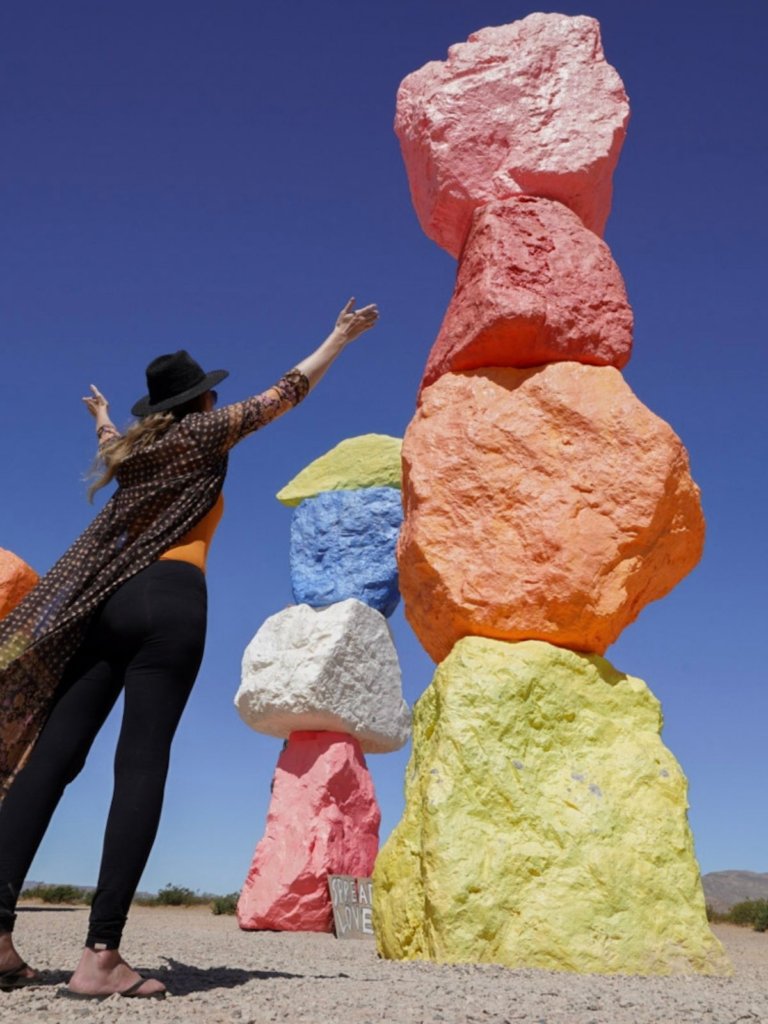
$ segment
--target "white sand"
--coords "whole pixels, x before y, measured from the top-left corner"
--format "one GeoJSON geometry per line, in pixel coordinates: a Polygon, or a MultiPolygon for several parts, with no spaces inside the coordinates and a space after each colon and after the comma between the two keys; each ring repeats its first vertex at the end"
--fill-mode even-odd
{"type": "Polygon", "coordinates": [[[240,932],[232,916],[213,916],[208,908],[133,908],[123,947],[124,956],[136,967],[163,980],[172,994],[164,1002],[115,998],[99,1003],[79,1003],[56,997],[74,966],[85,933],[87,908],[32,909],[28,904],[20,913],[15,940],[24,958],[43,972],[49,985],[0,994],[0,1022],[19,1024],[66,1024],[83,1021],[156,1021],[162,1024],[255,1024],[284,1021],[294,1024],[366,1024],[380,1021],[401,1024],[501,1024],[521,1021],[530,1024],[726,1024],[768,1022],[768,935],[724,925],[714,927],[733,960],[735,972],[731,979],[607,977],[483,966],[443,966],[378,960],[373,941],[336,939],[332,935],[240,932]]]}

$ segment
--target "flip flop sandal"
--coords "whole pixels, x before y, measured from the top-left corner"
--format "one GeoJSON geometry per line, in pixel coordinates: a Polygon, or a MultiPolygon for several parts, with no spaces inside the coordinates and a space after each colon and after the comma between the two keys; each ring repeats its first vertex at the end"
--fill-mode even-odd
{"type": "Polygon", "coordinates": [[[142,993],[138,991],[144,983],[150,979],[144,978],[140,978],[137,982],[125,989],[116,993],[97,994],[81,993],[75,992],[65,987],[58,990],[58,996],[75,1000],[89,1000],[102,1001],[107,999],[116,994],[122,997],[129,998],[158,999],[165,999],[166,991],[161,991],[149,993],[142,993]]]}
{"type": "Polygon", "coordinates": [[[36,973],[32,976],[27,976],[23,972],[29,968],[27,964],[22,962],[19,966],[6,971],[0,972],[0,991],[10,991],[32,985],[40,984],[40,978],[36,973]]]}
{"type": "Polygon", "coordinates": [[[157,992],[147,993],[142,993],[138,991],[143,984],[150,979],[144,978],[140,978],[138,981],[128,988],[120,992],[119,995],[126,998],[165,999],[166,995],[166,990],[162,990],[157,992]]]}

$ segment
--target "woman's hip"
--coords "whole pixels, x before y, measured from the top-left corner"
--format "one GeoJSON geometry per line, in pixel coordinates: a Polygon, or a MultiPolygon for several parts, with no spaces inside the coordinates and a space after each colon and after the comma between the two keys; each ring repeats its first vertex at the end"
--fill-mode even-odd
{"type": "Polygon", "coordinates": [[[145,642],[171,636],[176,645],[198,647],[204,644],[207,616],[207,593],[205,575],[200,569],[186,562],[170,560],[155,561],[122,584],[105,602],[98,611],[94,625],[100,643],[129,656],[132,649],[145,642]]]}

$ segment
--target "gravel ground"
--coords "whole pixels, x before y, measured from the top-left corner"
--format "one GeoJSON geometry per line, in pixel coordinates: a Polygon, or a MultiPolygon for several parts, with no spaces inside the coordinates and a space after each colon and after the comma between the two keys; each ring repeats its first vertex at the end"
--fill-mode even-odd
{"type": "Polygon", "coordinates": [[[73,1022],[150,1021],[162,1024],[257,1024],[280,1021],[292,1024],[435,1024],[513,1024],[688,1024],[768,1023],[768,935],[726,925],[714,927],[734,963],[734,976],[728,979],[595,976],[473,965],[447,966],[379,961],[372,940],[337,940],[332,935],[240,932],[232,916],[213,916],[208,908],[133,908],[123,945],[124,956],[137,968],[162,979],[172,993],[163,1001],[131,1000],[115,996],[99,1003],[70,1002],[56,996],[78,957],[85,930],[86,908],[35,908],[26,905],[19,915],[16,938],[21,954],[45,974],[46,985],[0,994],[0,1023],[69,1024],[73,1022]]]}

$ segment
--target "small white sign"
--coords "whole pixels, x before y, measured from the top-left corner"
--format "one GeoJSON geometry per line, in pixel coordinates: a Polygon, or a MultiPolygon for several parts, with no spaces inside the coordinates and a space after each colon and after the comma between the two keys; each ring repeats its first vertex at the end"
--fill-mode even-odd
{"type": "Polygon", "coordinates": [[[372,901],[373,883],[371,878],[359,878],[343,875],[328,875],[328,882],[334,917],[335,933],[338,938],[373,938],[372,901]]]}

